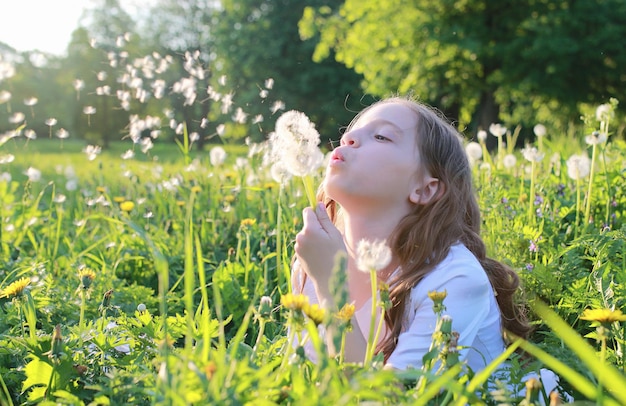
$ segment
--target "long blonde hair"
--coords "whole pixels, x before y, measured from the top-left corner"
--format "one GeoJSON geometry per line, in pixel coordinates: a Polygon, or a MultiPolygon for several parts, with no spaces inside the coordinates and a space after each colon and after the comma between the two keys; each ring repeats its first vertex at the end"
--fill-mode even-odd
{"type": "MultiPolygon", "coordinates": [[[[480,236],[481,215],[473,187],[471,168],[464,149],[461,135],[443,116],[429,107],[407,98],[393,97],[375,103],[359,113],[350,124],[349,129],[364,112],[380,103],[398,103],[408,107],[417,115],[416,137],[418,137],[417,147],[424,166],[432,177],[437,178],[443,187],[437,197],[424,205],[415,205],[410,213],[401,220],[390,237],[388,243],[394,255],[400,261],[400,270],[390,283],[390,296],[393,306],[384,316],[390,333],[379,344],[377,350],[383,352],[386,361],[394,350],[401,332],[407,301],[411,291],[429,272],[447,256],[451,246],[458,242],[464,244],[476,257],[484,268],[494,290],[501,313],[501,322],[503,329],[521,337],[527,337],[531,330],[522,307],[514,296],[519,286],[519,279],[514,270],[500,262],[487,257],[485,245],[480,236]]],[[[337,203],[325,196],[322,189],[318,196],[326,205],[329,216],[333,222],[337,221],[338,211],[337,203]]]]}

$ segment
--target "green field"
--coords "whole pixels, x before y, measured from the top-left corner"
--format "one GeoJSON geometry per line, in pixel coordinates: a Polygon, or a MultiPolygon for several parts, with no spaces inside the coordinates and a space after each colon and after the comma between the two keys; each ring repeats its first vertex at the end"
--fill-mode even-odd
{"type": "MultiPolygon", "coordinates": [[[[468,374],[462,364],[447,365],[440,371],[419,370],[396,373],[383,370],[380,361],[367,365],[345,363],[322,353],[316,365],[294,349],[286,326],[308,330],[314,327],[312,319],[283,297],[287,294],[293,238],[301,226],[301,209],[308,204],[299,178],[282,185],[273,180],[260,155],[248,156],[248,147],[226,146],[227,159],[219,165],[210,164],[210,145],[203,151],[183,151],[175,144],[156,143],[149,156],[138,152],[133,160],[120,157],[133,143],[119,142],[89,161],[80,142],[12,139],[1,147],[0,184],[1,251],[0,262],[0,404],[296,404],[455,404],[504,403],[517,404],[525,400],[494,383],[487,389],[491,374],[468,374]]],[[[577,400],[590,400],[598,404],[626,404],[624,365],[624,324],[619,309],[625,308],[626,265],[624,228],[626,144],[618,138],[590,146],[582,138],[566,145],[546,138],[538,147],[544,159],[527,160],[529,151],[496,150],[474,162],[476,187],[484,217],[483,235],[492,256],[510,264],[521,276],[536,329],[530,342],[512,342],[531,355],[524,363],[513,354],[508,389],[518,384],[526,372],[545,366],[561,375],[563,388],[577,400]],[[588,155],[592,171],[584,176],[568,176],[568,160],[573,153],[588,155]],[[590,320],[580,319],[584,311],[596,308],[590,320]]]]}

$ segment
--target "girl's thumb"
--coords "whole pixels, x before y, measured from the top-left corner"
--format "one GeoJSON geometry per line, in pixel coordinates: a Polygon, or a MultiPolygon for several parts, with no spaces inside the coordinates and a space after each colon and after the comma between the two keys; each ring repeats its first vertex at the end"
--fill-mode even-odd
{"type": "Polygon", "coordinates": [[[319,222],[323,229],[327,231],[328,232],[330,231],[335,227],[329,217],[324,204],[320,202],[316,205],[315,212],[319,222]]]}

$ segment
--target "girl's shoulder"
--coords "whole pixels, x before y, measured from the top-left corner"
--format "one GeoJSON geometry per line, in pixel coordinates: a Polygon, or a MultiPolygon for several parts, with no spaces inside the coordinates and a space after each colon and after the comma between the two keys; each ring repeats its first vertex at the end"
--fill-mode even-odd
{"type": "Polygon", "coordinates": [[[458,243],[450,247],[448,255],[427,274],[411,291],[411,299],[416,300],[427,298],[428,292],[447,290],[449,294],[451,289],[462,289],[467,292],[476,291],[482,291],[490,287],[488,276],[478,260],[470,250],[462,244],[458,243]]]}

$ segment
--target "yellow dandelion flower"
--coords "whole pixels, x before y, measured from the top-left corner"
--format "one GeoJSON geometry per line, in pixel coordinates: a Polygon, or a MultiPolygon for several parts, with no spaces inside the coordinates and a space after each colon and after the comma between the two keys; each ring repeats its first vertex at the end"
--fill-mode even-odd
{"type": "Polygon", "coordinates": [[[281,305],[287,309],[296,310],[303,310],[306,305],[308,305],[308,298],[306,295],[300,294],[295,295],[290,293],[281,296],[281,305]]]}
{"type": "Polygon", "coordinates": [[[278,185],[274,182],[268,182],[263,185],[263,188],[267,190],[271,190],[273,189],[278,185]]]}
{"type": "Polygon", "coordinates": [[[256,219],[252,218],[244,218],[246,219],[242,219],[240,225],[242,227],[248,227],[252,226],[256,224],[256,219]]]}
{"type": "Polygon", "coordinates": [[[228,195],[224,197],[224,200],[228,203],[230,203],[234,202],[235,198],[236,197],[232,195],[228,195]]]}
{"type": "Polygon", "coordinates": [[[96,191],[103,194],[106,193],[106,187],[101,186],[97,186],[99,187],[96,187],[96,191]]]}
{"type": "Polygon", "coordinates": [[[127,200],[120,203],[120,209],[125,212],[129,212],[133,210],[135,206],[135,203],[127,200]]]}
{"type": "Polygon", "coordinates": [[[579,319],[599,322],[603,324],[609,324],[613,322],[620,321],[626,321],[626,315],[624,315],[620,309],[612,310],[604,308],[602,309],[586,309],[579,319]]]}
{"type": "Polygon", "coordinates": [[[8,285],[7,287],[2,290],[0,294],[0,298],[5,297],[9,298],[22,296],[23,293],[26,287],[30,284],[31,280],[29,277],[23,277],[8,285]]]}
{"type": "Polygon", "coordinates": [[[96,276],[96,272],[89,268],[81,268],[78,272],[78,278],[80,279],[81,283],[81,288],[86,290],[89,289],[92,283],[96,276]]]}
{"type": "Polygon", "coordinates": [[[355,312],[355,305],[352,303],[346,303],[336,314],[336,316],[341,322],[348,323],[352,318],[355,312]]]}
{"type": "Polygon", "coordinates": [[[125,197],[120,196],[116,196],[112,198],[115,203],[121,203],[125,201],[126,201],[125,197]]]}
{"type": "Polygon", "coordinates": [[[195,193],[200,193],[201,191],[201,187],[199,186],[193,186],[191,189],[192,192],[195,193]]]}
{"type": "Polygon", "coordinates": [[[181,200],[177,201],[176,200],[176,205],[180,207],[185,206],[186,202],[181,200]]]}
{"type": "Polygon", "coordinates": [[[445,290],[441,292],[435,291],[429,291],[428,293],[428,297],[434,302],[443,302],[443,301],[447,296],[447,290],[445,290]]]}
{"type": "Polygon", "coordinates": [[[317,325],[321,324],[324,320],[325,314],[325,309],[321,308],[318,304],[308,304],[303,308],[303,312],[317,325]]]}

